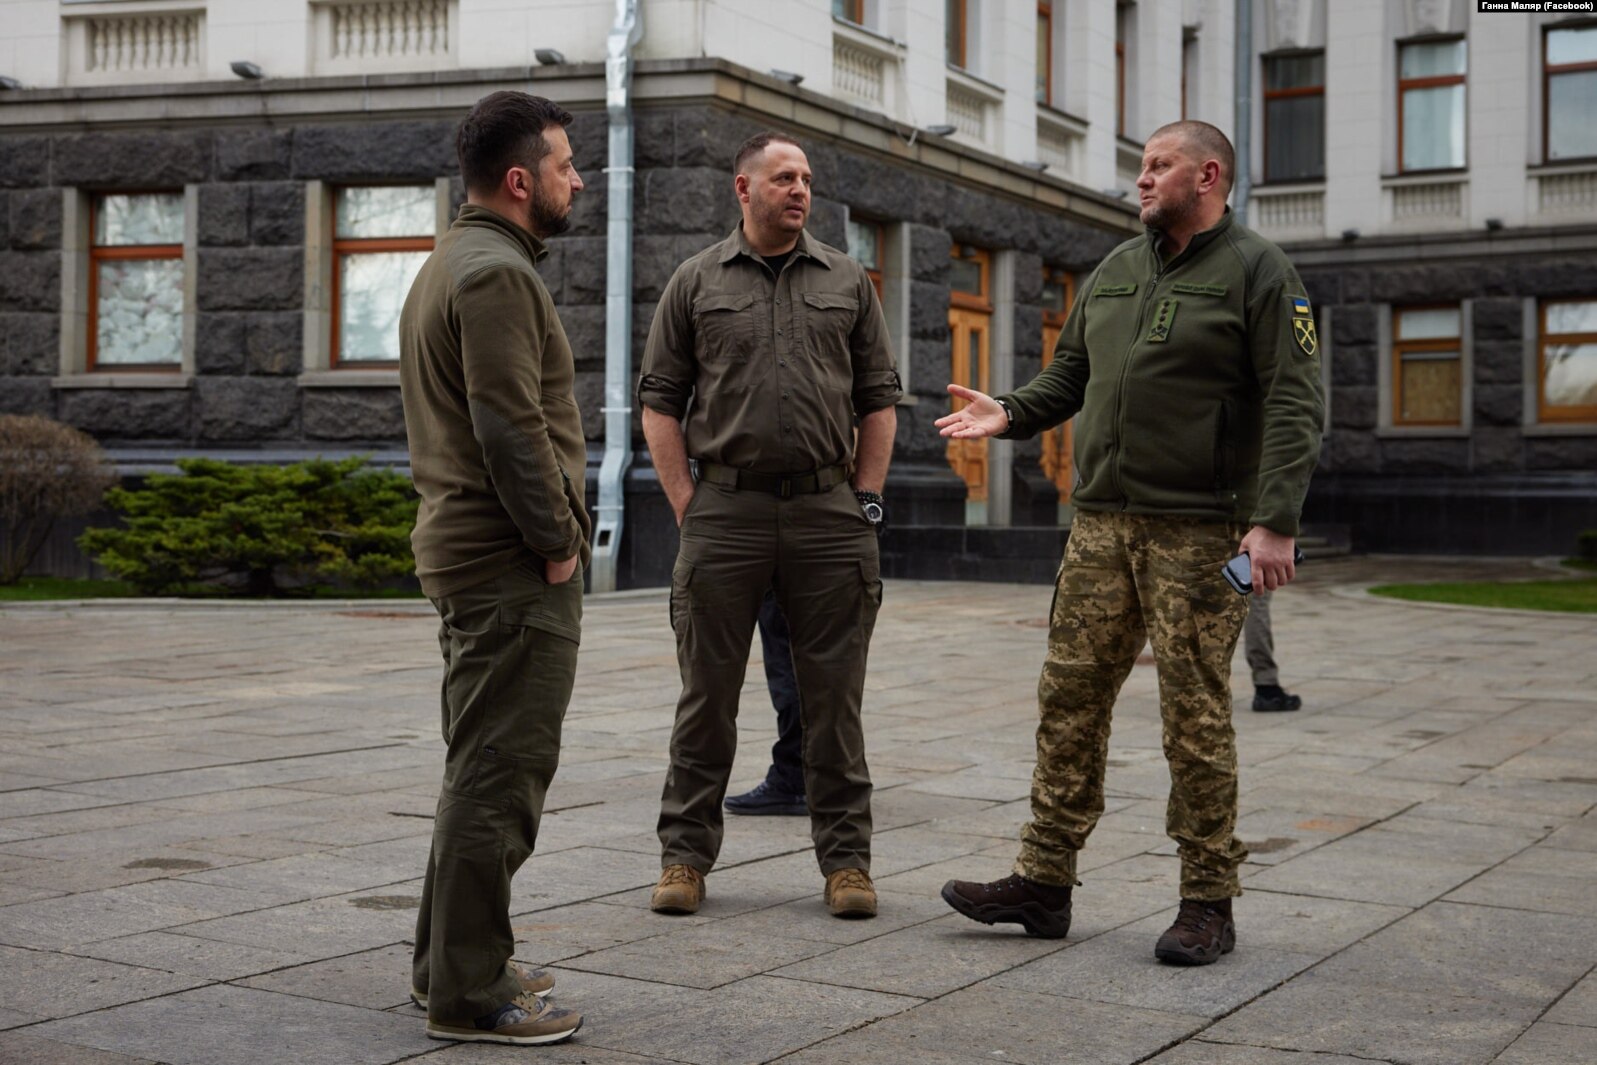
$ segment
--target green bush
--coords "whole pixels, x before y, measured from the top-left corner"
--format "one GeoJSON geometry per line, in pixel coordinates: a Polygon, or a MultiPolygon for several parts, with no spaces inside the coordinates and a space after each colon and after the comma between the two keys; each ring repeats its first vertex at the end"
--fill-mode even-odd
{"type": "Polygon", "coordinates": [[[151,475],[141,489],[113,489],[105,498],[122,519],[120,527],[91,529],[79,539],[79,546],[113,574],[147,595],[178,594],[199,583],[246,595],[284,595],[329,585],[368,589],[414,570],[409,538],[419,504],[407,477],[367,468],[364,457],[338,461],[311,460],[286,466],[243,466],[210,459],[179,459],[180,475],[151,475]]]}
{"type": "Polygon", "coordinates": [[[39,415],[0,415],[0,585],[14,584],[36,556],[57,519],[82,515],[92,512],[115,477],[99,446],[87,434],[39,415]]]}
{"type": "Polygon", "coordinates": [[[1576,546],[1576,557],[1582,560],[1590,562],[1597,562],[1597,529],[1583,531],[1577,535],[1576,546]]]}

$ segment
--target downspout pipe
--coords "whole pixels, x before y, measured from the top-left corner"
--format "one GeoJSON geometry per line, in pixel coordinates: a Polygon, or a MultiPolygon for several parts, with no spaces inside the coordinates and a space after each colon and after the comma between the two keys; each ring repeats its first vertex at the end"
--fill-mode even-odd
{"type": "Polygon", "coordinates": [[[1248,218],[1248,207],[1251,194],[1251,119],[1253,54],[1252,35],[1253,0],[1235,0],[1236,44],[1234,73],[1235,91],[1235,140],[1236,172],[1233,188],[1233,213],[1237,222],[1246,225],[1248,218]]]}
{"type": "Polygon", "coordinates": [[[625,478],[633,456],[631,445],[631,346],[634,141],[630,97],[632,49],[642,36],[640,0],[615,0],[615,21],[607,38],[606,68],[608,128],[608,164],[604,170],[608,179],[605,383],[603,408],[605,446],[598,478],[598,501],[592,552],[591,591],[616,591],[620,542],[625,514],[625,478]]]}

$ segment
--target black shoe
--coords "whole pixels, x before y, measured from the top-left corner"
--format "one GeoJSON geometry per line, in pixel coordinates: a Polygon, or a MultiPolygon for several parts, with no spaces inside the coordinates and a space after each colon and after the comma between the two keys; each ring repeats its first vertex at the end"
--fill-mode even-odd
{"type": "Polygon", "coordinates": [[[948,881],[941,890],[941,897],[956,911],[976,921],[990,925],[1004,922],[1021,924],[1029,935],[1045,938],[1064,938],[1068,932],[1071,916],[1071,887],[1050,885],[1028,879],[1017,874],[991,883],[948,881]]]}
{"type": "Polygon", "coordinates": [[[1178,965],[1209,965],[1235,948],[1236,938],[1230,898],[1210,901],[1182,899],[1177,920],[1158,940],[1155,950],[1156,958],[1161,962],[1178,965]]]}
{"type": "Polygon", "coordinates": [[[1256,712],[1287,712],[1299,710],[1303,703],[1300,696],[1288,693],[1279,687],[1257,687],[1251,708],[1256,712]]]}
{"type": "Polygon", "coordinates": [[[744,815],[803,815],[809,813],[804,793],[784,791],[767,780],[745,793],[727,798],[723,804],[728,813],[744,815]]]}

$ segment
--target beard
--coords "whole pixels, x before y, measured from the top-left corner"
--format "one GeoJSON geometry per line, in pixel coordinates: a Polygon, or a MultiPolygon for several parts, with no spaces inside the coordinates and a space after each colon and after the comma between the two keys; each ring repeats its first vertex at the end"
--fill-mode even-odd
{"type": "Polygon", "coordinates": [[[1189,188],[1183,198],[1173,201],[1169,200],[1151,207],[1143,213],[1141,220],[1146,227],[1163,232],[1182,225],[1196,213],[1198,206],[1197,190],[1189,188]]]}
{"type": "MultiPolygon", "coordinates": [[[[773,206],[763,201],[755,201],[751,214],[759,229],[771,232],[788,231],[789,227],[786,216],[788,205],[786,201],[773,206]]],[[[802,229],[807,217],[807,211],[804,218],[797,228],[802,229]]]]}
{"type": "Polygon", "coordinates": [[[541,183],[534,183],[528,209],[528,229],[543,240],[561,234],[570,228],[572,203],[569,199],[565,205],[556,204],[545,194],[541,183]]]}

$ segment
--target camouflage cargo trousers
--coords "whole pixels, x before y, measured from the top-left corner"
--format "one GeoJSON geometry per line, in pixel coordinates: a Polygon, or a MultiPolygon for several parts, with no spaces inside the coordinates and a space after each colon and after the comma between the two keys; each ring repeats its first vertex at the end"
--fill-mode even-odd
{"type": "Polygon", "coordinates": [[[1076,857],[1104,809],[1104,782],[1113,704],[1146,640],[1151,642],[1157,666],[1165,753],[1171,776],[1166,832],[1179,846],[1182,897],[1210,900],[1240,895],[1237,869],[1248,853],[1233,835],[1237,809],[1237,766],[1230,691],[1231,660],[1247,610],[1246,600],[1232,591],[1219,570],[1236,551],[1243,529],[1237,524],[1172,517],[1082,511],[1075,518],[1051,609],[1049,646],[1039,685],[1040,720],[1032,792],[1032,821],[1024,828],[1016,873],[1048,884],[1076,884],[1076,857]]]}

